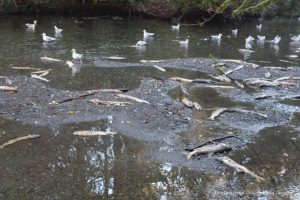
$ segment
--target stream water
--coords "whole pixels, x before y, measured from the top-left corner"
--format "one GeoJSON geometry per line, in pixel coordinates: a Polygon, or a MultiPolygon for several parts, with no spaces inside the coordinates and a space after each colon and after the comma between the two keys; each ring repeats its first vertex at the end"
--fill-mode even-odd
{"type": "MultiPolygon", "coordinates": [[[[41,138],[24,142],[20,142],[0,150],[0,199],[149,199],[228,199],[235,193],[251,195],[256,199],[274,199],[278,196],[293,199],[300,199],[299,172],[299,118],[296,118],[289,128],[281,126],[263,129],[248,147],[236,151],[231,158],[244,163],[251,169],[258,172],[262,171],[271,181],[261,186],[239,174],[233,174],[231,170],[221,174],[205,173],[151,158],[151,151],[155,148],[155,144],[151,144],[120,134],[95,138],[79,138],[72,135],[75,130],[106,130],[108,121],[102,121],[67,124],[62,126],[49,128],[24,124],[4,119],[0,119],[0,144],[10,139],[27,134],[40,134],[41,138]],[[239,188],[232,189],[235,182],[239,182],[239,188]]],[[[180,69],[167,69],[167,73],[160,72],[153,67],[138,66],[139,60],[199,57],[208,57],[212,55],[217,58],[236,59],[245,59],[250,62],[270,66],[296,66],[300,64],[299,54],[300,43],[290,41],[290,36],[300,34],[300,21],[289,19],[264,20],[261,31],[256,29],[257,21],[232,24],[208,24],[203,27],[182,25],[179,31],[172,31],[169,22],[149,20],[117,21],[103,19],[89,20],[80,18],[41,16],[35,18],[26,16],[0,16],[0,65],[1,75],[29,75],[31,71],[17,69],[13,67],[28,67],[53,70],[45,77],[51,81],[46,84],[52,87],[69,90],[85,90],[105,88],[124,88],[133,89],[139,87],[140,82],[144,77],[163,76],[167,77],[176,76],[189,78],[206,77],[203,73],[180,69]],[[245,38],[249,36],[265,35],[268,41],[279,35],[283,38],[279,45],[253,43],[253,53],[246,56],[237,51],[245,46],[245,38]],[[71,69],[64,62],[71,59],[71,51],[74,48],[83,55],[83,61],[71,69]],[[57,41],[50,43],[43,42],[41,35],[44,31],[48,36],[54,36],[54,24],[65,30],[57,37],[57,41]],[[156,34],[149,40],[144,48],[131,47],[139,40],[143,40],[143,29],[156,34]],[[26,29],[24,23],[35,20],[39,21],[35,31],[26,29]],[[122,64],[113,67],[109,65],[110,56],[124,57],[124,60],[114,60],[122,64]],[[58,62],[49,63],[41,61],[42,55],[62,60],[58,62]],[[211,40],[209,35],[224,34],[220,42],[211,40]],[[187,38],[190,40],[188,47],[180,46],[176,40],[183,40],[187,38]],[[239,29],[237,36],[232,35],[231,30],[237,28],[239,29]],[[103,62],[108,63],[105,67],[98,65],[103,62]]],[[[194,99],[201,99],[201,104],[210,107],[238,104],[225,97],[219,97],[213,90],[200,89],[191,94],[194,99]]],[[[184,142],[188,143],[198,138],[199,134],[196,130],[190,130],[184,142]]],[[[177,92],[171,91],[170,96],[176,98],[177,92]]],[[[240,106],[250,107],[241,102],[240,106]]]]}

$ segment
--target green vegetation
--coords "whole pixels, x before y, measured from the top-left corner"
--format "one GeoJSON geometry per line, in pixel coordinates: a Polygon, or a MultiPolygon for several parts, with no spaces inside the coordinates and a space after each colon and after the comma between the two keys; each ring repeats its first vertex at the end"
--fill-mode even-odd
{"type": "Polygon", "coordinates": [[[291,16],[300,16],[300,0],[0,0],[0,7],[3,13],[12,10],[16,12],[62,12],[67,13],[75,10],[77,11],[86,7],[93,9],[106,6],[113,9],[119,6],[121,8],[130,11],[147,15],[164,18],[170,18],[176,16],[180,18],[186,14],[193,12],[196,12],[204,14],[209,17],[204,20],[209,20],[216,15],[222,15],[226,17],[231,16],[233,17],[248,14],[260,14],[262,13],[274,16],[276,15],[291,16]]]}

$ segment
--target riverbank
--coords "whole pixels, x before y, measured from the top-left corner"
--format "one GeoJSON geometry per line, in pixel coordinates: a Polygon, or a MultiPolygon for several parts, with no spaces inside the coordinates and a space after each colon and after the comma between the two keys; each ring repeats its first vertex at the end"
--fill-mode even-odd
{"type": "MultiPolygon", "coordinates": [[[[192,1],[188,3],[171,1],[154,1],[150,0],[141,2],[139,1],[113,1],[115,2],[107,1],[96,2],[82,1],[27,1],[23,2],[13,1],[2,3],[0,11],[1,14],[48,14],[76,16],[93,17],[118,17],[117,20],[124,18],[142,18],[161,19],[168,20],[172,19],[176,21],[184,19],[193,22],[199,23],[209,21],[212,19],[225,20],[239,20],[247,18],[260,17],[262,16],[267,17],[295,17],[300,16],[300,12],[297,8],[297,5],[293,5],[293,3],[286,3],[280,4],[280,2],[272,4],[268,6],[257,9],[253,12],[244,12],[238,11],[239,7],[236,5],[225,8],[216,3],[211,3],[209,7],[205,4],[193,4],[192,1]]],[[[251,6],[255,5],[252,1],[251,6]]]]}

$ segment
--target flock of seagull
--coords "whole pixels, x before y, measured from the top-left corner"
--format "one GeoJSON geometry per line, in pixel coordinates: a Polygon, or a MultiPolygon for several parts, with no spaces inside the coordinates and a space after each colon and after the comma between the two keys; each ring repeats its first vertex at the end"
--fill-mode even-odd
{"type": "MultiPolygon", "coordinates": [[[[72,57],[74,61],[82,61],[82,54],[78,54],[75,49],[73,49],[71,50],[72,54],[72,57]]],[[[56,41],[56,38],[52,37],[46,35],[46,33],[42,33],[42,38],[44,42],[51,42],[56,41]]],[[[32,24],[31,23],[27,23],[26,22],[25,27],[26,25],[28,29],[36,30],[35,29],[37,25],[37,20],[34,20],[32,24]]],[[[56,26],[54,26],[55,34],[61,34],[63,31],[63,29],[59,28],[56,26]]],[[[71,61],[67,61],[66,64],[70,67],[72,67],[74,65],[71,61]]]]}
{"type": "MultiPolygon", "coordinates": [[[[281,40],[281,37],[277,35],[274,39],[270,40],[266,40],[266,37],[261,35],[257,35],[257,43],[259,44],[263,44],[267,42],[273,45],[278,45],[281,40]]],[[[135,47],[139,48],[140,47],[144,47],[147,43],[147,39],[150,38],[154,37],[155,33],[148,32],[145,30],[143,30],[143,40],[139,40],[135,45],[135,47]]],[[[245,49],[240,49],[239,51],[243,53],[249,53],[254,52],[250,49],[252,49],[253,42],[255,41],[255,37],[249,36],[245,39],[245,49]]],[[[72,57],[74,61],[80,61],[81,63],[83,55],[82,54],[78,54],[75,49],[71,49],[72,55],[72,57]]],[[[56,40],[56,38],[52,37],[46,35],[46,33],[42,33],[42,38],[44,42],[51,42],[56,40]]],[[[216,41],[217,41],[219,44],[221,40],[223,35],[220,32],[219,34],[210,36],[210,39],[216,41]]],[[[185,47],[186,48],[188,47],[189,43],[189,39],[184,39],[186,40],[176,40],[180,45],[185,47]]],[[[37,25],[37,21],[35,19],[32,24],[28,23],[24,24],[29,28],[27,29],[35,29],[37,25]]],[[[291,40],[295,42],[300,42],[300,34],[295,36],[291,37],[291,40]]],[[[173,25],[172,24],[171,29],[178,32],[180,28],[180,24],[178,23],[177,25],[173,25]]],[[[54,26],[55,34],[61,34],[62,31],[63,33],[63,29],[59,28],[56,26],[54,26]]],[[[232,35],[237,36],[239,30],[237,28],[233,30],[232,31],[232,35]]],[[[256,29],[260,32],[262,28],[262,24],[257,24],[256,29]]],[[[72,65],[74,64],[70,61],[66,62],[66,64],[70,67],[74,66],[72,65]]],[[[203,40],[207,40],[207,37],[206,39],[203,40]]]]}
{"type": "MultiPolygon", "coordinates": [[[[266,40],[266,38],[265,36],[257,35],[257,43],[262,44],[266,42],[267,42],[274,45],[278,45],[281,40],[281,37],[277,35],[274,39],[270,40],[266,40]]],[[[242,52],[247,53],[254,52],[249,49],[252,49],[253,42],[255,41],[255,38],[251,36],[248,36],[245,40],[245,49],[242,49],[242,52]]],[[[146,32],[148,31],[144,30],[143,29],[144,39],[139,41],[136,43],[136,47],[142,47],[146,45],[147,43],[146,39],[155,35],[154,33],[146,32]]],[[[210,36],[210,39],[218,42],[219,44],[221,40],[223,35],[220,32],[219,34],[210,36]]],[[[189,39],[184,39],[186,40],[175,40],[182,46],[183,46],[187,47],[189,43],[189,39]]],[[[177,25],[173,25],[171,26],[172,30],[177,31],[179,31],[180,27],[180,26],[179,22],[177,25]]],[[[300,34],[297,36],[293,36],[291,39],[294,41],[300,42],[300,34]]],[[[232,30],[232,35],[237,36],[238,32],[238,31],[237,27],[236,29],[232,30]]],[[[262,24],[258,24],[257,26],[256,24],[256,28],[259,32],[262,28],[262,24]]],[[[204,40],[208,40],[206,37],[204,40]]]]}

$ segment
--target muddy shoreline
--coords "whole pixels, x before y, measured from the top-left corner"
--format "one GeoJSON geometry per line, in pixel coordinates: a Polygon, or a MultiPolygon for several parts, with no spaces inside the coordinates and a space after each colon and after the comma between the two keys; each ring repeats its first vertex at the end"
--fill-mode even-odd
{"type": "MultiPolygon", "coordinates": [[[[229,138],[223,141],[232,146],[234,151],[222,154],[228,156],[234,155],[236,151],[246,148],[253,143],[263,129],[278,127],[287,127],[294,130],[297,126],[300,111],[299,100],[281,100],[284,96],[300,94],[300,79],[290,80],[294,85],[284,85],[273,87],[250,87],[245,84],[245,79],[252,78],[264,78],[267,71],[271,74],[270,81],[287,76],[300,77],[300,67],[285,68],[261,67],[251,63],[243,62],[239,64],[235,61],[218,60],[219,65],[226,71],[236,68],[242,64],[243,68],[228,74],[229,79],[240,81],[246,88],[240,88],[233,82],[227,83],[214,80],[209,75],[219,75],[218,69],[211,66],[215,63],[210,59],[190,58],[188,59],[177,59],[163,60],[154,64],[166,68],[178,68],[206,73],[208,78],[217,82],[212,85],[232,86],[232,89],[208,88],[213,84],[185,83],[172,80],[165,77],[146,78],[142,79],[140,86],[136,89],[126,92],[126,94],[148,101],[150,104],[141,103],[117,98],[114,93],[101,93],[57,104],[53,103],[84,94],[84,91],[70,91],[51,88],[40,81],[26,76],[12,76],[7,78],[11,80],[13,86],[19,88],[17,93],[0,92],[0,110],[2,118],[42,127],[47,127],[54,130],[63,125],[71,123],[91,122],[101,120],[111,121],[108,125],[111,130],[139,140],[145,142],[151,150],[151,156],[158,160],[171,163],[176,166],[182,166],[205,173],[222,174],[227,168],[214,159],[222,155],[202,156],[188,160],[182,153],[187,146],[195,146],[207,140],[228,134],[237,136],[244,141],[233,138],[229,138]],[[241,107],[246,110],[252,110],[268,116],[266,119],[256,115],[241,113],[224,113],[214,120],[208,119],[213,111],[221,107],[241,107]],[[103,100],[126,101],[131,103],[124,107],[97,105],[92,104],[87,101],[95,98],[103,100]],[[203,110],[199,111],[188,108],[182,104],[180,100],[184,95],[193,101],[196,101],[202,105],[203,110]],[[209,92],[213,98],[221,99],[218,105],[210,105],[203,100],[209,92]],[[202,136],[192,139],[186,139],[186,135],[195,133],[202,136]],[[256,100],[257,95],[270,94],[270,98],[256,100]],[[184,86],[188,91],[188,96],[182,93],[179,86],[184,86]],[[230,105],[223,104],[223,98],[232,101],[230,105]]],[[[98,67],[109,66],[151,66],[151,63],[126,63],[110,61],[105,61],[102,66],[100,60],[94,64],[98,67]]],[[[1,79],[1,85],[5,85],[5,81],[1,79]]],[[[222,199],[228,199],[230,195],[226,197],[218,197],[222,199]]]]}

